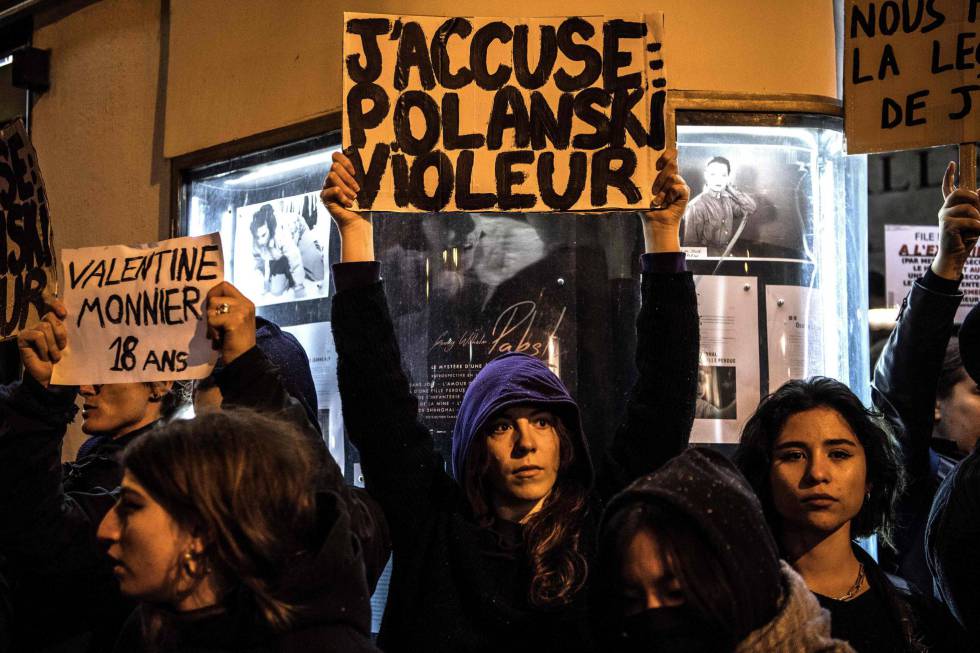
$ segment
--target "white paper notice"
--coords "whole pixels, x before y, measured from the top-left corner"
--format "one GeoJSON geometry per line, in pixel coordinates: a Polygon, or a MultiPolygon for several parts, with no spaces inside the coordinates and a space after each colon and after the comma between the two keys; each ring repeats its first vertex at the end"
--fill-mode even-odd
{"type": "Polygon", "coordinates": [[[774,391],[789,380],[824,374],[821,322],[821,299],[818,289],[795,286],[766,286],[766,302],[769,378],[769,391],[774,391]]]}
{"type": "Polygon", "coordinates": [[[329,421],[324,433],[331,454],[342,470],[345,470],[345,444],[342,412],[337,377],[337,354],[335,349],[330,322],[319,322],[283,327],[283,330],[295,336],[306,352],[310,362],[311,371],[317,394],[317,401],[321,415],[324,410],[329,410],[329,421]]]}
{"type": "Polygon", "coordinates": [[[97,247],[61,250],[63,299],[69,316],[65,319],[68,341],[63,358],[54,368],[52,384],[71,385],[199,379],[211,374],[217,355],[206,336],[206,293],[223,280],[223,258],[219,234],[209,234],[205,236],[178,238],[145,245],[97,247]]]}
{"type": "MultiPolygon", "coordinates": [[[[912,284],[928,270],[938,250],[940,239],[938,226],[885,225],[886,300],[889,307],[899,307],[911,288],[912,284]]],[[[964,268],[959,290],[965,294],[955,317],[955,322],[962,322],[969,310],[980,301],[980,247],[976,247],[964,268]]]]}
{"type": "Polygon", "coordinates": [[[695,278],[699,303],[701,348],[697,405],[691,442],[737,443],[742,425],[752,413],[760,400],[760,379],[758,345],[757,279],[753,277],[700,276],[695,278]]]}

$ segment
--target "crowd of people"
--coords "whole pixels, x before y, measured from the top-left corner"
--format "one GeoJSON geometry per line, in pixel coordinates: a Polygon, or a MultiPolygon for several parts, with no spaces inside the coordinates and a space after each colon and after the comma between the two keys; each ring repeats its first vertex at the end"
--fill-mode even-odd
{"type": "Polygon", "coordinates": [[[974,312],[957,339],[951,337],[964,265],[980,234],[978,193],[953,187],[954,166],[944,178],[940,253],[912,289],[875,371],[870,408],[842,382],[822,377],[790,381],[765,398],[747,421],[734,457],[689,444],[699,393],[699,318],[694,281],[680,248],[680,233],[690,193],[671,149],[661,156],[652,185],[654,208],[642,213],[641,306],[636,322],[636,378],[620,421],[606,433],[585,433],[580,408],[560,379],[537,357],[511,352],[490,360],[471,382],[458,409],[449,462],[437,453],[404,369],[377,259],[370,218],[351,209],[359,188],[351,161],[336,153],[321,196],[341,235],[341,261],[335,265],[332,323],[346,432],[359,451],[366,488],[347,485],[317,426],[317,399],[306,354],[294,337],[255,315],[254,303],[226,281],[207,294],[207,330],[220,359],[211,377],[196,383],[163,382],[64,387],[49,383],[66,343],[66,306],[53,298],[42,322],[18,335],[24,377],[0,392],[0,651],[382,651],[401,652],[553,651],[796,652],[965,651],[980,649],[980,599],[977,595],[980,489],[976,441],[980,438],[980,313],[974,312]],[[370,597],[390,556],[392,575],[379,635],[372,635],[370,597]],[[73,462],[62,463],[62,443],[79,395],[85,441],[73,462]],[[879,555],[875,558],[856,542],[876,535],[879,555]],[[178,408],[193,400],[193,419],[174,418],[178,408]],[[608,445],[597,455],[593,437],[608,445]]]}

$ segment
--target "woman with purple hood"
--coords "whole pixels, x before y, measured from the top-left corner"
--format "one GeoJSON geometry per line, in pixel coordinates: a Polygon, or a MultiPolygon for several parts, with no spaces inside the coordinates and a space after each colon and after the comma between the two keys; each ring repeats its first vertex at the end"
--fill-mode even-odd
{"type": "Polygon", "coordinates": [[[333,268],[337,292],[332,303],[332,322],[338,357],[338,377],[347,432],[359,451],[367,489],[381,505],[389,522],[393,551],[393,573],[379,643],[386,652],[555,651],[594,651],[587,606],[600,515],[605,501],[636,478],[653,471],[686,447],[693,422],[697,382],[699,331],[695,288],[679,245],[679,226],[690,191],[678,173],[675,150],[662,154],[652,191],[657,207],[641,215],[646,251],[642,258],[642,306],[637,319],[636,362],[639,376],[628,398],[626,413],[600,463],[593,468],[577,404],[557,376],[539,359],[522,354],[506,354],[489,362],[466,389],[452,438],[451,478],[434,449],[430,431],[418,420],[418,405],[405,375],[374,252],[371,220],[350,210],[360,190],[354,166],[338,152],[320,195],[340,230],[342,262],[333,268]]]}

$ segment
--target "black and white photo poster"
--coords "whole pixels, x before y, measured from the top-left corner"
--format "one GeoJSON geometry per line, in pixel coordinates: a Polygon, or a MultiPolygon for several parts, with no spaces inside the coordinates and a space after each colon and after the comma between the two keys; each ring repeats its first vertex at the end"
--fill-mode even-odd
{"type": "MultiPolygon", "coordinates": [[[[692,197],[684,216],[681,234],[682,247],[689,258],[743,258],[791,261],[814,260],[813,212],[812,198],[816,190],[812,172],[815,164],[807,153],[797,148],[779,147],[758,143],[728,143],[712,138],[710,142],[688,142],[679,147],[679,171],[691,187],[692,197]]],[[[697,128],[687,127],[688,133],[697,128]]]]}
{"type": "Polygon", "coordinates": [[[234,252],[230,273],[233,283],[258,306],[325,297],[329,294],[329,249],[330,221],[325,208],[321,205],[318,193],[312,192],[242,206],[235,209],[234,252]]]}

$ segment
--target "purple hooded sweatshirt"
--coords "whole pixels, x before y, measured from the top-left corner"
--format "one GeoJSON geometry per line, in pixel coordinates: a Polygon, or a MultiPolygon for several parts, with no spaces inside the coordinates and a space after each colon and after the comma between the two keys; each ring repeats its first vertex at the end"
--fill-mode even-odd
{"type": "Polygon", "coordinates": [[[547,409],[560,419],[577,445],[571,473],[584,480],[586,487],[591,488],[593,480],[593,468],[577,405],[562,382],[540,359],[521,353],[508,353],[492,360],[480,371],[467,388],[459,410],[452,438],[452,473],[457,482],[463,483],[471,444],[490,420],[507,408],[520,405],[532,405],[547,409]]]}

